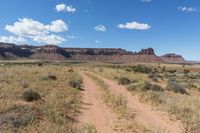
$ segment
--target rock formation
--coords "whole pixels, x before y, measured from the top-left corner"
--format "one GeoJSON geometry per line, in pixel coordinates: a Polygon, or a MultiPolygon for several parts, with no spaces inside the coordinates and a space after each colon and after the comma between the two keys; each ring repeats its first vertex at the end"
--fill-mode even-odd
{"type": "Polygon", "coordinates": [[[130,62],[150,62],[148,63],[155,62],[165,62],[169,63],[178,62],[184,61],[184,59],[180,56],[174,54],[170,54],[159,57],[155,55],[153,48],[143,49],[141,51],[137,52],[127,51],[123,49],[119,48],[63,48],[53,45],[38,46],[24,45],[17,45],[6,43],[0,43],[0,59],[19,59],[23,58],[28,59],[51,60],[58,61],[64,60],[77,61],[109,61],[130,62]]]}
{"type": "Polygon", "coordinates": [[[167,63],[184,63],[185,61],[185,59],[180,55],[175,54],[173,53],[169,53],[171,54],[166,54],[160,57],[167,63]]]}
{"type": "Polygon", "coordinates": [[[143,49],[137,53],[140,55],[155,55],[153,48],[149,48],[147,49],[143,49]]]}

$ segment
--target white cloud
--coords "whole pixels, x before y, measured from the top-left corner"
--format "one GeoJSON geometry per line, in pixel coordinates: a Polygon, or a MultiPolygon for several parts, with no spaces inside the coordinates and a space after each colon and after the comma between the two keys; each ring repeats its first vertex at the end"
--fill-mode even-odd
{"type": "Polygon", "coordinates": [[[152,0],[139,0],[142,2],[152,2],[152,0]]]}
{"type": "Polygon", "coordinates": [[[23,37],[31,36],[35,36],[44,35],[48,33],[48,32],[45,27],[45,25],[37,21],[31,20],[33,19],[24,18],[22,19],[18,19],[18,22],[15,22],[13,26],[11,25],[6,25],[5,29],[12,33],[13,33],[19,36],[25,36],[23,37]]]}
{"type": "Polygon", "coordinates": [[[125,29],[138,30],[148,30],[152,27],[148,24],[144,23],[133,22],[129,22],[131,23],[121,24],[120,25],[119,23],[118,28],[125,29]]]}
{"type": "Polygon", "coordinates": [[[106,28],[104,25],[98,25],[94,27],[95,30],[101,32],[106,32],[107,29],[106,28]]]}
{"type": "Polygon", "coordinates": [[[66,7],[66,11],[69,12],[75,12],[77,10],[71,5],[67,6],[66,7]]]}
{"type": "Polygon", "coordinates": [[[18,43],[16,44],[21,43],[27,42],[26,41],[26,39],[21,37],[7,36],[0,36],[0,42],[11,43],[18,43]]]}
{"type": "Polygon", "coordinates": [[[60,4],[56,5],[56,9],[58,12],[63,11],[65,10],[66,6],[66,5],[62,3],[63,4],[60,4]]]}
{"type": "Polygon", "coordinates": [[[97,40],[95,40],[95,43],[102,44],[104,42],[97,40]]]}
{"type": "Polygon", "coordinates": [[[51,24],[52,25],[48,25],[47,24],[46,29],[52,32],[61,32],[68,31],[68,27],[64,21],[60,20],[54,20],[56,21],[52,21],[51,24]]]}
{"type": "Polygon", "coordinates": [[[197,9],[193,7],[178,7],[178,10],[185,12],[193,12],[197,11],[197,9]]]}
{"type": "Polygon", "coordinates": [[[76,36],[72,36],[74,35],[70,36],[67,36],[68,39],[76,39],[80,37],[76,36]]]}
{"type": "Polygon", "coordinates": [[[56,5],[56,11],[59,12],[63,11],[66,12],[71,12],[72,13],[76,11],[76,8],[75,8],[71,5],[68,6],[62,3],[63,4],[60,4],[56,5]]]}
{"type": "Polygon", "coordinates": [[[52,34],[51,33],[51,32],[55,32],[56,33],[68,31],[68,27],[66,23],[64,21],[60,20],[56,20],[51,22],[50,24],[46,25],[38,21],[33,20],[33,19],[24,18],[22,19],[18,19],[18,21],[13,24],[15,25],[6,25],[5,29],[12,33],[13,33],[18,36],[23,37],[29,38],[32,39],[37,42],[41,42],[55,44],[59,44],[64,41],[65,41],[65,39],[56,35],[52,34]]]}
{"type": "Polygon", "coordinates": [[[33,37],[33,40],[37,42],[45,43],[50,44],[60,44],[64,41],[65,41],[67,40],[59,36],[52,34],[51,35],[39,36],[37,36],[33,37]]]}

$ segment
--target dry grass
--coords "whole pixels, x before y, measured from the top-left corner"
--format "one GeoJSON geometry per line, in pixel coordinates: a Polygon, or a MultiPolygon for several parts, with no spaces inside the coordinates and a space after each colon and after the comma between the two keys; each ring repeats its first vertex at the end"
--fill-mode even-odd
{"type": "Polygon", "coordinates": [[[80,90],[72,88],[68,86],[67,82],[71,80],[81,80],[80,76],[74,72],[68,72],[69,68],[67,67],[52,65],[45,65],[41,66],[35,65],[11,65],[9,66],[4,66],[0,67],[0,128],[0,132],[27,132],[32,133],[41,132],[45,133],[54,132],[73,132],[73,124],[76,120],[79,110],[80,103],[79,94],[80,90]],[[40,94],[42,100],[27,102],[21,98],[22,93],[29,90],[31,90],[40,94]]]}

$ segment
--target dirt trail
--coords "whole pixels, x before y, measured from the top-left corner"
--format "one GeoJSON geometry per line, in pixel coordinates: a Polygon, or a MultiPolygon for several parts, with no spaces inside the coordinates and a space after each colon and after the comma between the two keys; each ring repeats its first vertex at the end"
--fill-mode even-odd
{"type": "Polygon", "coordinates": [[[124,86],[120,86],[114,81],[102,78],[103,77],[97,76],[100,78],[106,83],[108,84],[110,88],[109,88],[112,92],[117,94],[121,94],[127,98],[127,105],[129,109],[135,113],[135,117],[136,121],[140,123],[146,127],[151,129],[153,132],[157,132],[159,131],[163,132],[163,131],[171,133],[180,133],[184,132],[182,130],[180,121],[171,121],[169,118],[169,117],[168,113],[160,111],[153,110],[153,109],[151,106],[140,102],[137,96],[133,96],[130,92],[128,92],[124,86]]]}
{"type": "Polygon", "coordinates": [[[113,133],[113,130],[112,130],[115,119],[114,113],[113,115],[110,110],[108,110],[106,106],[101,102],[101,91],[92,80],[82,73],[80,73],[83,79],[84,88],[83,95],[83,104],[81,110],[81,114],[79,118],[80,125],[89,124],[87,123],[95,125],[96,128],[99,133],[113,133]]]}

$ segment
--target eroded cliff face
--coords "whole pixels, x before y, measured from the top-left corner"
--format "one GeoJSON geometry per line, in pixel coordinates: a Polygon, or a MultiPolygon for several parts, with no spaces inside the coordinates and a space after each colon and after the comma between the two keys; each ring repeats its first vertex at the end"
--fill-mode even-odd
{"type": "Polygon", "coordinates": [[[0,43],[0,54],[1,58],[6,59],[12,59],[25,58],[31,55],[32,53],[30,50],[26,49],[24,49],[16,45],[7,43],[0,43]]]}
{"type": "Polygon", "coordinates": [[[167,63],[169,58],[170,58],[171,63],[173,60],[171,59],[175,59],[179,58],[181,62],[181,57],[171,55],[159,57],[155,55],[153,48],[142,49],[141,51],[137,52],[127,51],[123,49],[119,48],[63,48],[53,45],[38,46],[24,45],[17,45],[6,43],[0,43],[0,59],[18,59],[25,58],[29,59],[50,60],[59,61],[63,60],[82,61],[111,61],[132,62],[164,62],[165,59],[167,63]]]}
{"type": "Polygon", "coordinates": [[[146,48],[148,49],[143,49],[137,53],[140,55],[155,55],[154,50],[153,48],[146,48]]]}
{"type": "Polygon", "coordinates": [[[160,57],[167,63],[184,63],[185,61],[185,59],[180,55],[175,54],[173,53],[169,53],[171,54],[166,54],[160,57]]]}
{"type": "Polygon", "coordinates": [[[66,51],[71,54],[75,54],[86,55],[119,55],[128,54],[126,50],[118,48],[114,49],[116,48],[65,48],[66,51]]]}
{"type": "Polygon", "coordinates": [[[34,49],[32,49],[33,54],[29,57],[36,59],[51,60],[59,60],[57,61],[64,60],[70,58],[70,56],[68,52],[67,52],[63,49],[57,46],[53,45],[46,45],[44,46],[38,47],[34,49]]]}

